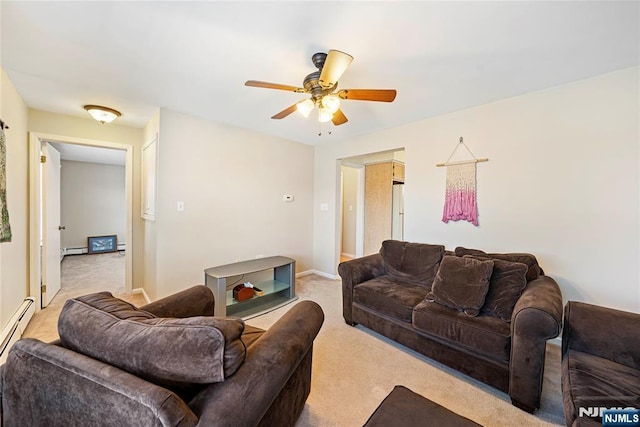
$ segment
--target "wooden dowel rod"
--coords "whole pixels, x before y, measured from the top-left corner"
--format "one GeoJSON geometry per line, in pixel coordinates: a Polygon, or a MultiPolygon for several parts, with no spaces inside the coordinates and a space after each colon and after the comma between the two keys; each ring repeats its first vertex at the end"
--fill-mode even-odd
{"type": "Polygon", "coordinates": [[[439,163],[435,165],[438,167],[447,166],[451,165],[455,165],[471,163],[486,162],[490,159],[487,158],[480,158],[476,159],[470,160],[459,161],[444,163],[439,163]]]}

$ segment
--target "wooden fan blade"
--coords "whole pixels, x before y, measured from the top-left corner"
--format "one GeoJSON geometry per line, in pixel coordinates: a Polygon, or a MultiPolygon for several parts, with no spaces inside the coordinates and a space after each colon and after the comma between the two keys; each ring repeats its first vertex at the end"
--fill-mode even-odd
{"type": "Polygon", "coordinates": [[[342,99],[353,100],[375,101],[382,102],[393,102],[397,94],[396,90],[376,89],[343,89],[338,92],[338,96],[342,99]]]}
{"type": "Polygon", "coordinates": [[[288,116],[289,115],[297,110],[297,103],[294,104],[278,113],[271,117],[273,119],[281,119],[288,116]]]}
{"type": "Polygon", "coordinates": [[[346,123],[348,120],[346,116],[344,114],[339,108],[333,115],[332,119],[332,123],[336,126],[346,123]]]}
{"type": "Polygon", "coordinates": [[[295,92],[298,93],[303,93],[305,92],[303,88],[299,88],[294,86],[265,82],[252,80],[245,81],[245,86],[265,88],[282,90],[295,92]]]}
{"type": "Polygon", "coordinates": [[[319,79],[319,84],[325,88],[331,88],[336,85],[339,79],[353,60],[352,56],[346,53],[336,50],[329,50],[322,69],[319,79]]]}

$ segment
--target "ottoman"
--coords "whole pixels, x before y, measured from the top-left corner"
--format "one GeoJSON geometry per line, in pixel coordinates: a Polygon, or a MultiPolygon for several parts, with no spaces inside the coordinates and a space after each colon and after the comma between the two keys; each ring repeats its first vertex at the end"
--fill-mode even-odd
{"type": "Polygon", "coordinates": [[[480,426],[480,425],[445,408],[417,394],[403,386],[395,386],[392,391],[383,401],[369,418],[364,426],[369,427],[415,426],[460,427],[465,427],[480,426]]]}

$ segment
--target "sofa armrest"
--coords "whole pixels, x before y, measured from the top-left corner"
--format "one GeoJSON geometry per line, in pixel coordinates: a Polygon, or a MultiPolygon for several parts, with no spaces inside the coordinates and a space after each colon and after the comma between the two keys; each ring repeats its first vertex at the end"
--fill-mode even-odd
{"type": "Polygon", "coordinates": [[[338,267],[338,272],[342,279],[343,307],[343,317],[348,324],[353,325],[352,314],[353,292],[353,288],[359,284],[383,275],[386,273],[381,254],[374,254],[368,256],[340,263],[338,267]]]}
{"type": "Polygon", "coordinates": [[[563,357],[568,349],[576,350],[598,356],[635,369],[640,369],[640,318],[640,314],[629,312],[573,301],[569,301],[566,305],[564,317],[564,324],[562,344],[562,351],[563,357]]]}
{"type": "Polygon", "coordinates": [[[198,285],[143,306],[138,308],[153,314],[158,317],[171,318],[182,318],[198,316],[214,316],[214,296],[212,291],[204,285],[198,285]]]}
{"type": "Polygon", "coordinates": [[[560,332],[562,319],[562,294],[555,280],[547,276],[541,276],[529,282],[515,306],[512,317],[511,326],[512,341],[511,348],[509,393],[514,405],[529,412],[534,412],[540,405],[540,400],[546,352],[546,341],[558,336],[560,332]]]}
{"type": "Polygon", "coordinates": [[[176,395],[170,391],[109,365],[62,347],[27,338],[20,340],[14,345],[2,370],[1,392],[3,412],[2,426],[60,426],[81,425],[102,426],[131,425],[135,418],[136,425],[171,426],[195,426],[197,418],[185,403],[176,395]]]}
{"type": "Polygon", "coordinates": [[[199,426],[257,426],[301,362],[312,350],[312,345],[324,320],[324,314],[319,305],[312,301],[302,301],[294,306],[270,328],[249,348],[245,362],[234,375],[223,382],[209,385],[190,402],[190,406],[199,419],[199,426]]]}

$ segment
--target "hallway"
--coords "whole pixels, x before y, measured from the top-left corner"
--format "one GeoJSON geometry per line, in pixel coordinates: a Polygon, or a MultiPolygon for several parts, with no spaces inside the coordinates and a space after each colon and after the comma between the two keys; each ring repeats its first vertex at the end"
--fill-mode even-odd
{"type": "Polygon", "coordinates": [[[108,291],[117,297],[127,301],[137,306],[146,304],[141,294],[126,295],[124,291],[125,277],[125,259],[124,252],[109,253],[86,255],[76,255],[66,256],[61,263],[61,289],[48,306],[34,315],[24,333],[23,338],[36,338],[46,342],[49,342],[58,338],[57,329],[57,318],[64,304],[67,299],[95,292],[108,291]]]}

